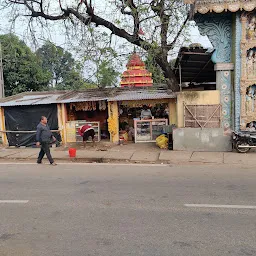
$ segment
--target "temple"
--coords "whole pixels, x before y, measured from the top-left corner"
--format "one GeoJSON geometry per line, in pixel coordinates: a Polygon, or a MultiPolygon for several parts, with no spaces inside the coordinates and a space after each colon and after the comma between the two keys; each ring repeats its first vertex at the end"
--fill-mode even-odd
{"type": "Polygon", "coordinates": [[[221,13],[225,11],[236,12],[243,10],[248,12],[254,10],[256,7],[256,1],[254,0],[185,0],[183,1],[187,4],[192,4],[193,11],[195,11],[195,13],[205,14],[209,12],[221,13]]]}
{"type": "Polygon", "coordinates": [[[152,75],[153,74],[146,70],[146,68],[145,63],[142,61],[137,53],[133,53],[127,65],[127,70],[123,72],[121,82],[121,87],[137,87],[152,86],[153,84],[152,75]]]}
{"type": "Polygon", "coordinates": [[[222,110],[222,127],[237,130],[244,130],[250,122],[256,121],[256,11],[255,13],[256,4],[256,0],[184,0],[185,4],[190,4],[191,8],[190,17],[195,20],[201,35],[207,35],[215,50],[213,54],[212,59],[215,65],[216,77],[216,89],[220,91],[222,110]]]}

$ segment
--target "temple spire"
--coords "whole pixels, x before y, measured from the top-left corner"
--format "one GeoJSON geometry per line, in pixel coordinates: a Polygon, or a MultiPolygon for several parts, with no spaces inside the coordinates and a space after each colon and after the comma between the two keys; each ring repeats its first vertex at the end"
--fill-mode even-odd
{"type": "Polygon", "coordinates": [[[135,87],[152,86],[153,84],[152,75],[153,74],[146,70],[146,68],[145,63],[141,60],[139,56],[136,52],[135,48],[134,47],[134,52],[130,58],[127,64],[127,69],[122,75],[121,83],[121,87],[135,87]]]}

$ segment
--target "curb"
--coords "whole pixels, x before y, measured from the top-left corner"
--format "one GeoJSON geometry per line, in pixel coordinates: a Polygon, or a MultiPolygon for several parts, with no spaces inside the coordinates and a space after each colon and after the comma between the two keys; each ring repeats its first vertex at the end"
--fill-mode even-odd
{"type": "MultiPolygon", "coordinates": [[[[66,157],[68,158],[55,158],[53,159],[57,161],[55,162],[70,163],[104,163],[108,164],[112,163],[129,164],[149,164],[177,166],[186,166],[191,165],[189,166],[204,165],[216,165],[221,166],[219,165],[226,166],[231,164],[229,163],[228,164],[224,163],[201,162],[197,162],[185,161],[184,162],[180,161],[181,162],[173,161],[168,161],[164,160],[160,161],[161,160],[151,161],[147,161],[145,160],[141,161],[129,160],[125,160],[121,159],[121,160],[116,159],[96,158],[72,158],[66,157]]],[[[0,162],[12,161],[31,162],[36,162],[36,158],[12,158],[8,158],[2,157],[1,159],[0,157],[0,162]]],[[[230,165],[233,165],[238,166],[242,164],[236,163],[233,164],[230,165]]],[[[248,164],[247,166],[254,166],[252,163],[252,165],[248,164]]],[[[47,161],[47,159],[44,160],[47,161]]]]}

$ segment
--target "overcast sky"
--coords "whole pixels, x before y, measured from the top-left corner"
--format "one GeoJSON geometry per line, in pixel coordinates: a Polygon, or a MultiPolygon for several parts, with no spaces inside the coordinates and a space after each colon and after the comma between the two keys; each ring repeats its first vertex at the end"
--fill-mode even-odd
{"type": "MultiPolygon", "coordinates": [[[[45,34],[41,36],[41,31],[36,28],[37,32],[36,35],[38,44],[41,45],[43,44],[45,40],[49,40],[57,45],[67,48],[64,28],[57,23],[51,22],[51,27],[48,35],[45,34]]],[[[27,23],[20,20],[18,20],[15,25],[16,26],[12,28],[11,32],[15,33],[18,36],[22,39],[35,51],[35,46],[32,42],[31,38],[28,37],[29,33],[27,31],[27,27],[28,29],[27,23]]],[[[212,48],[211,44],[206,36],[201,36],[198,31],[197,27],[191,27],[190,33],[190,37],[191,43],[200,43],[203,47],[208,48],[212,48]]],[[[8,17],[4,11],[1,11],[0,22],[0,34],[5,34],[10,32],[11,24],[8,21],[8,17]]],[[[124,39],[117,38],[113,38],[113,42],[115,40],[117,45],[126,43],[124,39]]],[[[106,6],[100,5],[99,8],[104,9],[105,13],[109,12],[109,8],[106,6]]],[[[119,66],[121,73],[125,68],[125,62],[119,66]]],[[[95,3],[100,3],[101,5],[103,1],[99,0],[95,0],[95,3]]],[[[130,53],[133,49],[133,46],[131,45],[130,53]]],[[[175,49],[175,52],[178,52],[179,49],[175,49]]]]}
{"type": "MultiPolygon", "coordinates": [[[[64,45],[66,41],[65,35],[65,31],[63,30],[63,26],[59,26],[59,24],[55,22],[50,22],[51,30],[49,35],[39,37],[41,32],[40,29],[34,28],[39,31],[37,31],[37,39],[41,38],[48,39],[58,45],[64,45]]],[[[104,0],[92,0],[93,4],[95,7],[95,11],[107,19],[111,16],[113,16],[113,12],[115,11],[111,6],[108,1],[104,0]]],[[[200,36],[199,32],[197,27],[191,27],[190,36],[192,43],[200,43],[203,47],[208,48],[212,47],[207,37],[203,36],[200,36]]],[[[21,38],[26,41],[27,44],[30,44],[30,38],[27,38],[28,34],[26,30],[27,30],[27,26],[28,28],[26,21],[22,23],[22,19],[18,19],[12,31],[21,38]]],[[[8,20],[9,19],[14,17],[9,17],[8,11],[1,10],[0,23],[0,33],[2,34],[10,32],[10,28],[11,26],[8,20]]],[[[62,3],[65,4],[65,2],[71,4],[75,0],[62,0],[62,3]]],[[[116,18],[122,19],[124,15],[120,14],[116,18]]],[[[51,8],[55,7],[55,2],[51,2],[51,8]]],[[[58,5],[57,0],[56,3],[58,5]]],[[[38,42],[40,43],[40,39],[38,42]]]]}

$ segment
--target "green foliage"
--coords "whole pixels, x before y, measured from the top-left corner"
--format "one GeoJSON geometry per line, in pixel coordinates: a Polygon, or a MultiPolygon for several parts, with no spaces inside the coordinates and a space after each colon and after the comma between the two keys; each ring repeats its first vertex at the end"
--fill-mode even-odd
{"type": "Polygon", "coordinates": [[[95,84],[85,82],[81,74],[82,69],[80,64],[74,60],[71,53],[67,52],[62,48],[48,42],[40,48],[34,54],[27,45],[16,36],[12,34],[8,34],[6,35],[0,35],[0,40],[2,47],[4,74],[5,92],[5,96],[9,96],[26,91],[55,90],[66,90],[95,87],[95,84]]]}
{"type": "Polygon", "coordinates": [[[66,51],[61,47],[57,46],[52,43],[48,41],[40,48],[36,51],[36,55],[42,60],[42,68],[45,73],[50,77],[48,87],[58,89],[78,89],[84,86],[84,82],[81,75],[81,65],[77,62],[75,60],[70,52],[66,51]]]}
{"type": "Polygon", "coordinates": [[[147,70],[152,73],[152,77],[154,85],[155,84],[159,84],[166,83],[166,80],[163,73],[161,69],[154,59],[152,55],[148,55],[146,60],[145,62],[147,70]]]}
{"type": "Polygon", "coordinates": [[[82,89],[94,89],[98,88],[97,84],[96,84],[93,82],[85,82],[81,88],[82,89]]]}
{"type": "MultiPolygon", "coordinates": [[[[86,77],[94,79],[97,84],[105,75],[97,73],[105,69],[105,60],[115,70],[120,70],[120,65],[115,68],[117,64],[117,59],[124,54],[124,50],[127,46],[131,52],[131,45],[142,49],[144,53],[154,56],[154,60],[160,68],[170,89],[174,91],[179,91],[180,89],[173,69],[170,60],[175,55],[182,44],[188,41],[188,34],[190,30],[188,10],[189,5],[184,4],[184,0],[155,0],[115,1],[111,0],[95,1],[63,1],[56,5],[56,1],[48,0],[29,1],[4,1],[0,2],[1,10],[8,10],[9,18],[14,22],[20,18],[23,23],[27,19],[29,25],[29,29],[34,37],[39,32],[36,26],[41,27],[41,31],[42,35],[47,35],[55,25],[58,30],[57,34],[63,35],[62,27],[66,31],[65,36],[72,45],[77,45],[72,50],[79,49],[82,56],[86,56],[85,60],[90,68],[86,71],[86,77]],[[108,57],[108,49],[103,52],[100,49],[111,48],[117,51],[119,57],[116,57],[114,61],[108,57]],[[61,27],[59,20],[63,22],[61,27]],[[86,50],[88,54],[84,54],[86,50]]],[[[65,84],[63,75],[61,70],[50,67],[50,61],[46,70],[51,74],[51,86],[56,86],[60,84],[65,84]]],[[[53,53],[53,60],[60,55],[65,55],[62,49],[48,45],[53,53]]],[[[63,58],[72,62],[70,55],[63,58]]],[[[155,79],[154,80],[162,79],[159,73],[155,79]]],[[[70,72],[71,68],[66,72],[70,72]]]]}
{"type": "Polygon", "coordinates": [[[90,77],[99,88],[119,86],[119,80],[120,74],[117,70],[121,66],[117,64],[118,56],[117,52],[104,41],[104,37],[108,36],[102,33],[102,45],[98,46],[99,45],[93,45],[89,51],[84,53],[83,58],[85,65],[90,67],[89,72],[90,70],[90,77]]]}
{"type": "Polygon", "coordinates": [[[81,76],[79,72],[74,69],[71,70],[67,72],[63,75],[63,81],[57,84],[56,83],[55,89],[60,90],[76,90],[81,88],[84,87],[84,83],[85,83],[81,76]]]}
{"type": "Polygon", "coordinates": [[[16,36],[12,34],[5,35],[0,35],[0,40],[2,47],[3,63],[4,71],[5,93],[6,96],[9,96],[26,91],[32,91],[40,90],[47,85],[49,79],[48,74],[43,72],[40,65],[40,61],[30,49],[27,45],[16,36]]]}
{"type": "Polygon", "coordinates": [[[106,60],[103,60],[98,66],[97,72],[96,74],[99,87],[106,87],[117,86],[118,82],[118,78],[119,74],[114,68],[110,62],[106,60]]]}

